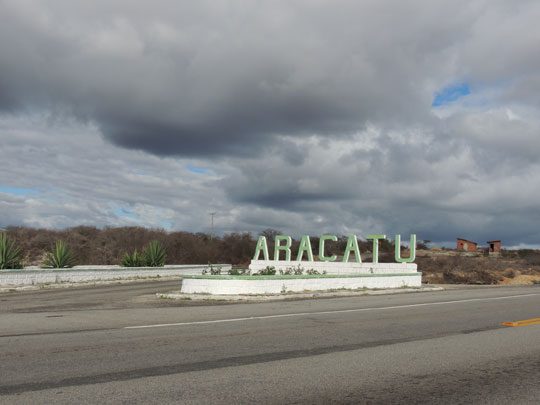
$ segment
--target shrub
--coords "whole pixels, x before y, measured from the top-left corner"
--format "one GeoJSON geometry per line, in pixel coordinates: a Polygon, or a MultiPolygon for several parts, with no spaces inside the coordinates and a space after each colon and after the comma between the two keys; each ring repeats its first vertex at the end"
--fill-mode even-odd
{"type": "Polygon", "coordinates": [[[55,249],[51,252],[46,252],[45,257],[42,263],[45,267],[56,268],[67,268],[72,267],[75,263],[75,257],[72,251],[68,247],[61,239],[56,242],[55,249]]]}
{"type": "Polygon", "coordinates": [[[0,236],[0,269],[17,269],[22,268],[22,263],[21,259],[22,249],[14,244],[16,243],[7,237],[5,233],[1,233],[0,236]]]}
{"type": "Polygon", "coordinates": [[[144,262],[144,258],[140,255],[136,249],[135,249],[132,255],[128,254],[130,253],[125,253],[122,259],[121,266],[126,267],[142,267],[145,265],[144,262]]]}
{"type": "Polygon", "coordinates": [[[144,264],[149,267],[160,267],[164,266],[166,257],[166,251],[162,244],[158,240],[154,240],[148,244],[143,250],[144,264]]]}
{"type": "Polygon", "coordinates": [[[314,269],[308,269],[306,272],[307,275],[325,275],[327,273],[325,269],[322,273],[314,269]]]}
{"type": "Polygon", "coordinates": [[[528,255],[523,258],[525,265],[530,266],[536,266],[540,265],[540,253],[536,252],[534,254],[528,255]]]}
{"type": "Polygon", "coordinates": [[[288,267],[284,270],[279,270],[280,275],[302,275],[304,271],[304,267],[303,269],[299,263],[296,267],[288,267]]]}
{"type": "Polygon", "coordinates": [[[267,266],[266,268],[261,270],[254,275],[275,275],[276,273],[276,271],[275,267],[271,266],[267,266]]]}
{"type": "Polygon", "coordinates": [[[228,272],[229,275],[244,275],[248,274],[248,269],[242,268],[231,268],[228,272]]]}
{"type": "MultiPolygon", "coordinates": [[[[208,264],[209,268],[210,269],[204,269],[202,272],[203,275],[210,273],[210,275],[221,275],[221,271],[222,267],[220,266],[215,266],[210,263],[208,264]]],[[[230,275],[230,270],[229,273],[230,275]]]]}
{"type": "Polygon", "coordinates": [[[520,273],[512,269],[507,269],[503,274],[504,277],[512,279],[516,277],[517,273],[520,273]]]}
{"type": "Polygon", "coordinates": [[[217,236],[210,240],[209,235],[179,231],[175,232],[137,227],[107,228],[102,229],[85,226],[80,226],[59,230],[38,229],[21,227],[7,227],[6,235],[15,241],[22,248],[24,265],[41,265],[43,257],[43,252],[51,250],[57,240],[62,240],[69,245],[77,259],[77,263],[82,263],[90,265],[105,265],[120,264],[126,251],[132,254],[135,247],[142,258],[142,249],[151,241],[159,240],[167,252],[166,263],[185,264],[218,263],[230,263],[236,265],[247,265],[251,259],[257,242],[249,233],[233,233],[217,236]]]}

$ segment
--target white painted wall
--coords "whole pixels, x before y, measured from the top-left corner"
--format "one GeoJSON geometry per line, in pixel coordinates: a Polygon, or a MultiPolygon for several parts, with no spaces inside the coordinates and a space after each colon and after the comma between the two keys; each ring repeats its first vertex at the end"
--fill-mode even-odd
{"type": "Polygon", "coordinates": [[[183,278],[181,293],[203,293],[219,295],[250,294],[277,294],[285,292],[321,291],[339,289],[384,288],[421,287],[421,273],[410,275],[367,276],[363,277],[311,278],[282,278],[246,279],[218,278],[183,278]]]}
{"type": "Polygon", "coordinates": [[[326,274],[380,274],[403,273],[417,273],[417,263],[377,263],[335,262],[331,262],[315,261],[311,262],[305,261],[278,261],[252,260],[249,268],[252,274],[268,267],[275,267],[279,275],[279,270],[285,270],[288,268],[296,268],[299,264],[304,270],[304,275],[306,270],[313,269],[321,272],[326,271],[326,274]]]}
{"type": "MultiPolygon", "coordinates": [[[[69,282],[79,282],[105,280],[129,279],[151,277],[157,277],[189,275],[200,275],[204,269],[208,270],[210,266],[204,265],[179,265],[177,266],[153,267],[137,268],[128,268],[117,266],[78,266],[68,269],[38,269],[34,268],[19,270],[0,270],[0,286],[15,286],[69,282]]],[[[221,267],[223,272],[227,271],[232,268],[230,264],[219,264],[212,267],[221,267]]]]}

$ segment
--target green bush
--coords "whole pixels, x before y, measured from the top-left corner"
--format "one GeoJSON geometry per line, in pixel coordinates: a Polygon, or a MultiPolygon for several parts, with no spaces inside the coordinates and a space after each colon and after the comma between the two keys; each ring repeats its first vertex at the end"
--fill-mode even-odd
{"type": "Polygon", "coordinates": [[[18,269],[22,268],[22,261],[21,257],[22,253],[22,249],[14,244],[16,243],[7,237],[5,233],[1,233],[0,236],[0,269],[18,269]]]}
{"type": "Polygon", "coordinates": [[[122,259],[121,266],[126,267],[141,267],[145,266],[144,259],[141,254],[138,253],[136,249],[135,250],[131,256],[129,253],[125,253],[122,259]]]}
{"type": "Polygon", "coordinates": [[[275,267],[271,266],[268,266],[264,269],[263,269],[253,275],[274,275],[276,274],[276,270],[275,267]]]}
{"type": "Polygon", "coordinates": [[[322,273],[314,269],[308,269],[306,272],[307,275],[326,275],[327,273],[325,269],[322,273]]]}
{"type": "Polygon", "coordinates": [[[302,275],[304,270],[299,263],[296,267],[288,267],[284,270],[279,270],[280,275],[302,275]]]}
{"type": "Polygon", "coordinates": [[[45,257],[42,262],[45,267],[54,268],[69,268],[74,266],[76,261],[73,252],[68,247],[61,239],[56,242],[55,249],[51,252],[46,252],[45,257]]]}
{"type": "Polygon", "coordinates": [[[153,240],[144,248],[143,253],[144,262],[145,266],[152,267],[160,267],[164,266],[166,257],[166,251],[162,244],[158,240],[153,240]]]}
{"type": "Polygon", "coordinates": [[[210,269],[204,269],[202,272],[203,275],[205,275],[209,273],[211,275],[221,275],[222,266],[214,266],[214,265],[210,263],[208,264],[209,268],[210,269]]]}

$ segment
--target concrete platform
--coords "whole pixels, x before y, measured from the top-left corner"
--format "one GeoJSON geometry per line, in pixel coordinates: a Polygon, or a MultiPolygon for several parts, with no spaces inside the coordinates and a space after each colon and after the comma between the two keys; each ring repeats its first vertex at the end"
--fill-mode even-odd
{"type": "MultiPolygon", "coordinates": [[[[0,287],[70,283],[74,283],[94,281],[134,279],[202,274],[203,270],[209,271],[210,266],[206,265],[170,265],[162,267],[122,267],[114,266],[76,266],[72,268],[54,269],[27,268],[19,270],[0,270],[0,287]]],[[[230,264],[216,264],[211,266],[215,269],[219,267],[223,271],[227,271],[232,268],[230,264]]]]}
{"type": "Polygon", "coordinates": [[[409,288],[383,289],[363,289],[355,290],[323,291],[304,293],[269,294],[261,295],[232,294],[228,295],[193,294],[183,293],[180,291],[175,292],[159,293],[155,294],[160,298],[179,300],[210,301],[246,301],[257,302],[274,301],[291,300],[315,298],[348,297],[371,295],[379,295],[394,294],[415,293],[437,291],[442,291],[446,289],[445,287],[432,285],[424,285],[419,287],[409,288]]]}
{"type": "Polygon", "coordinates": [[[336,261],[332,262],[316,261],[298,261],[252,260],[249,266],[250,274],[263,270],[268,267],[272,267],[276,269],[279,275],[279,271],[285,271],[288,269],[296,269],[299,267],[304,270],[304,274],[308,270],[315,270],[322,274],[325,272],[330,275],[335,274],[382,274],[405,273],[417,273],[417,263],[370,263],[346,262],[336,261]]]}
{"type": "Polygon", "coordinates": [[[373,274],[323,275],[297,275],[241,276],[211,276],[205,275],[197,276],[187,275],[183,277],[181,292],[186,293],[221,295],[238,294],[277,294],[291,292],[322,291],[346,289],[351,290],[369,288],[384,288],[421,287],[421,272],[413,273],[373,274]]]}

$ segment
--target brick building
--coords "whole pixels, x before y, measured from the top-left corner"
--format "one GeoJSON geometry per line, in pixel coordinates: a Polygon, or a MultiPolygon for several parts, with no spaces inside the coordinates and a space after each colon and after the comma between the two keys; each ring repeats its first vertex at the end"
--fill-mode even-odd
{"type": "Polygon", "coordinates": [[[469,241],[465,239],[459,238],[457,238],[457,250],[459,251],[463,251],[476,252],[477,250],[477,243],[475,242],[469,241]]]}
{"type": "Polygon", "coordinates": [[[489,255],[494,255],[496,256],[501,254],[501,242],[500,240],[497,240],[493,241],[488,241],[489,248],[488,249],[489,255]]]}

